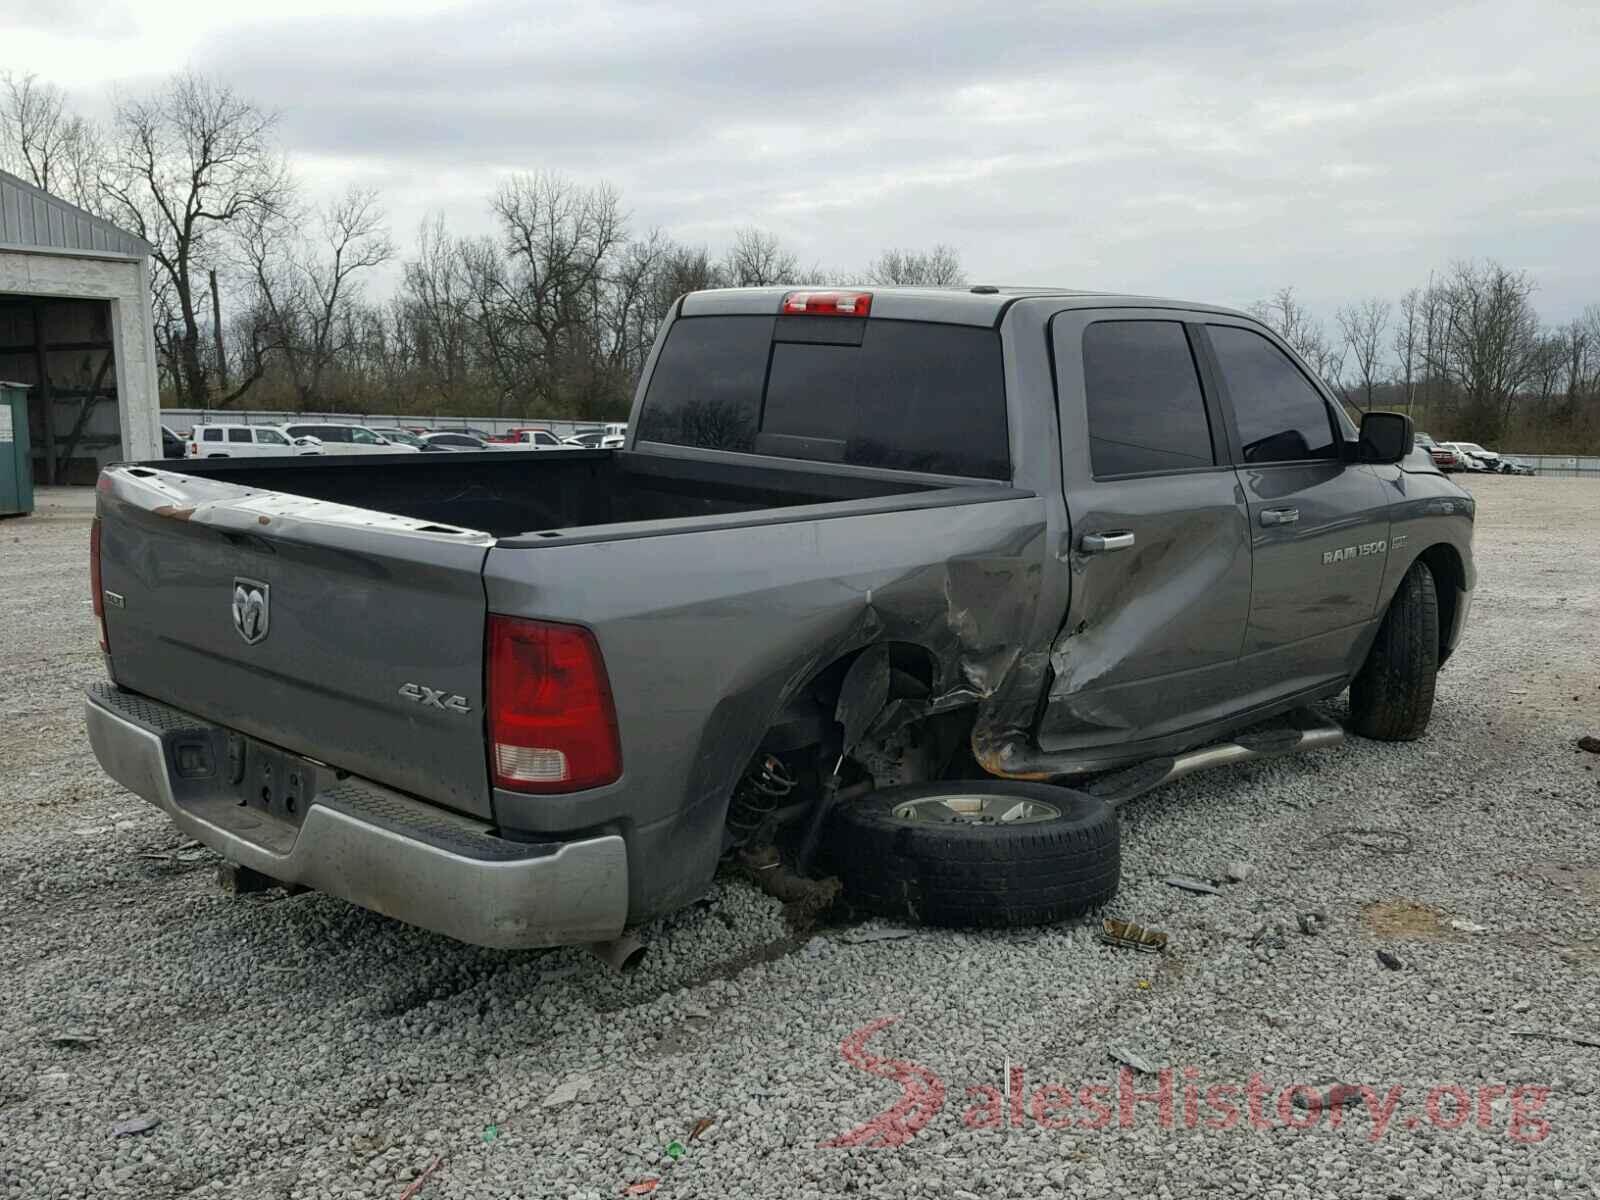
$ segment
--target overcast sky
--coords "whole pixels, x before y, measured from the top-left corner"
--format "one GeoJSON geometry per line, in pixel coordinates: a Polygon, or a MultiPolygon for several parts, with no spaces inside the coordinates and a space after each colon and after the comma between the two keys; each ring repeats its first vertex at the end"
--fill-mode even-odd
{"type": "Polygon", "coordinates": [[[85,110],[105,107],[111,85],[136,89],[186,64],[217,74],[282,115],[281,134],[301,177],[320,192],[354,181],[381,188],[397,239],[408,247],[425,212],[441,208],[459,232],[487,230],[486,197],[505,173],[542,168],[618,186],[636,232],[659,226],[679,239],[721,249],[739,224],[768,227],[809,262],[849,270],[888,246],[955,245],[974,281],[1056,283],[1244,304],[1290,282],[1326,318],[1337,303],[1375,292],[1392,296],[1457,257],[1495,257],[1536,274],[1540,311],[1557,321],[1600,299],[1600,0],[1470,3],[1347,0],[1055,3],[918,0],[747,0],[665,4],[611,1],[441,3],[430,0],[275,0],[230,13],[226,4],[18,0],[0,13],[0,63],[65,85],[85,110]]]}

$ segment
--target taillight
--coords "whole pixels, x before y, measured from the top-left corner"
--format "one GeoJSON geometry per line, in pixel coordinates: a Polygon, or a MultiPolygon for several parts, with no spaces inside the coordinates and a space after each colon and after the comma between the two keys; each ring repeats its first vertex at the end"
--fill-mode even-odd
{"type": "Polygon", "coordinates": [[[614,782],[622,772],[615,710],[602,656],[593,634],[583,627],[490,614],[487,625],[489,751],[494,785],[515,791],[552,793],[578,791],[614,782]]]}
{"type": "Polygon", "coordinates": [[[784,295],[780,311],[786,315],[835,315],[851,317],[867,317],[871,312],[872,292],[822,291],[794,291],[784,295]]]}
{"type": "Polygon", "coordinates": [[[100,558],[101,544],[101,519],[97,516],[91,521],[90,542],[90,567],[92,602],[92,609],[97,628],[99,647],[102,652],[108,652],[109,648],[105,620],[100,558]]]}

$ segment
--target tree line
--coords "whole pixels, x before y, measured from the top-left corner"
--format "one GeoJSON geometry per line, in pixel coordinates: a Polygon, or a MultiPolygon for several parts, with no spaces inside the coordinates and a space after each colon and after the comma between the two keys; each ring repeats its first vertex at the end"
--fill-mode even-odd
{"type": "MultiPolygon", "coordinates": [[[[73,112],[64,90],[33,75],[0,72],[0,166],[141,236],[153,246],[152,299],[163,400],[176,406],[596,419],[622,417],[659,322],[678,294],[705,287],[850,282],[955,286],[966,282],[960,256],[950,247],[887,250],[859,272],[842,272],[807,263],[768,230],[739,228],[723,253],[678,242],[660,230],[635,231],[617,191],[543,171],[510,176],[488,200],[494,233],[472,236],[452,233],[441,214],[426,219],[405,251],[396,242],[377,194],[357,187],[320,204],[306,196],[275,136],[277,117],[210,75],[186,71],[143,93],[119,95],[104,125],[73,112]],[[371,281],[396,277],[390,295],[376,295],[371,281]]],[[[1534,310],[1532,277],[1494,262],[1460,262],[1394,300],[1374,296],[1340,307],[1330,330],[1286,287],[1252,306],[1353,408],[1400,407],[1436,436],[1537,450],[1600,449],[1600,304],[1558,328],[1545,325],[1534,310]]]]}
{"type": "Polygon", "coordinates": [[[1369,297],[1338,308],[1331,333],[1299,302],[1292,286],[1250,306],[1250,311],[1290,343],[1356,412],[1382,407],[1410,413],[1418,426],[1440,440],[1462,440],[1532,452],[1584,452],[1600,449],[1600,304],[1588,306],[1581,315],[1555,327],[1544,324],[1533,304],[1535,282],[1529,274],[1493,261],[1455,263],[1397,298],[1369,297]]]}

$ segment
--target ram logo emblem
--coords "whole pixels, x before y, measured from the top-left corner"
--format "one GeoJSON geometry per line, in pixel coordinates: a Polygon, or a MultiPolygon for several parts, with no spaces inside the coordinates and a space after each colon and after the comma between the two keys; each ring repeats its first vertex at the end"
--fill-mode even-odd
{"type": "Polygon", "coordinates": [[[231,614],[234,628],[246,644],[255,645],[267,636],[270,624],[269,584],[242,577],[235,577],[231,603],[231,614]]]}

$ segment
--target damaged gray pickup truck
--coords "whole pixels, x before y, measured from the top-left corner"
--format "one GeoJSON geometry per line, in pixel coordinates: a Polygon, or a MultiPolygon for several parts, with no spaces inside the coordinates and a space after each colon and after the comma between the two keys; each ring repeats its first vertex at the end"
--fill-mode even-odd
{"type": "Polygon", "coordinates": [[[1458,641],[1473,588],[1471,498],[1415,451],[1408,418],[1373,412],[1359,429],[1284,342],[1249,316],[1208,306],[1099,293],[979,289],[723,290],[684,296],[661,328],[637,392],[625,448],[608,451],[122,464],[102,473],[93,538],[93,592],[110,679],[87,697],[88,736],[108,773],[243,870],[333,895],[466,942],[507,947],[604,942],[702,895],[722,859],[738,853],[778,891],[829,871],[853,904],[928,921],[977,925],[1051,921],[1107,900],[1119,881],[1116,803],[1198,767],[1333,743],[1344,731],[1305,707],[1350,689],[1349,727],[1368,738],[1414,739],[1428,723],[1436,671],[1458,641]]]}

